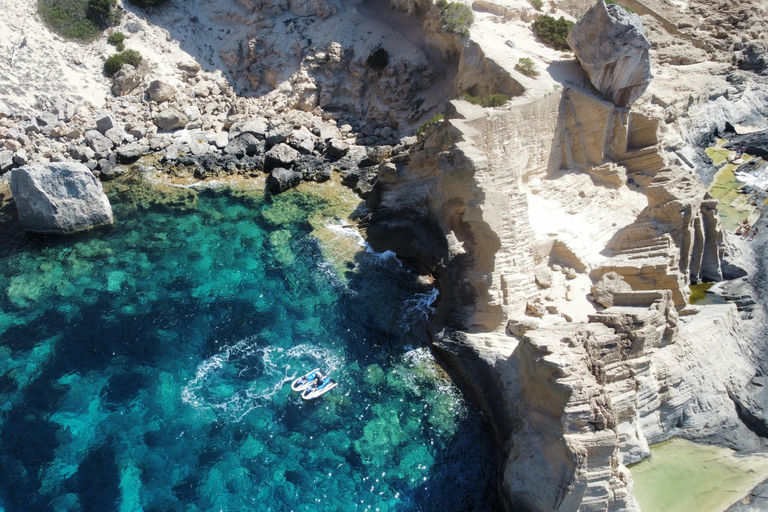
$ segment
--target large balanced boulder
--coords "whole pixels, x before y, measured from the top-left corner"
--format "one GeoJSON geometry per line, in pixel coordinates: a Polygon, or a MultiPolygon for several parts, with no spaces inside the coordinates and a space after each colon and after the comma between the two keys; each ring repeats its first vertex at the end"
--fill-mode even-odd
{"type": "Polygon", "coordinates": [[[84,164],[73,162],[59,162],[47,164],[35,164],[11,170],[10,182],[12,195],[18,211],[19,218],[25,230],[40,233],[68,234],[114,223],[111,206],[101,184],[84,164]]]}
{"type": "Polygon", "coordinates": [[[615,4],[606,5],[604,0],[599,0],[575,25],[568,36],[567,41],[595,87],[608,100],[617,106],[623,107],[631,104],[645,92],[651,80],[649,50],[651,46],[639,16],[628,12],[620,6],[615,4]]]}

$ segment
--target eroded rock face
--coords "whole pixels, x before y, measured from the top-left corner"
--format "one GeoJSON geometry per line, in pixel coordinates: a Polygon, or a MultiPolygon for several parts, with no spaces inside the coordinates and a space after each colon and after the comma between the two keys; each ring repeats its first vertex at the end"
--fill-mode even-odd
{"type": "Polygon", "coordinates": [[[25,230],[40,233],[68,234],[114,223],[111,206],[101,184],[86,166],[79,163],[61,162],[48,164],[35,164],[13,170],[11,174],[11,191],[18,210],[19,218],[25,230]]]}
{"type": "Polygon", "coordinates": [[[617,4],[606,5],[603,0],[599,0],[574,26],[567,39],[569,44],[595,87],[602,93],[604,97],[616,105],[623,107],[631,104],[645,92],[651,80],[649,50],[651,46],[639,16],[629,13],[617,4]]]}

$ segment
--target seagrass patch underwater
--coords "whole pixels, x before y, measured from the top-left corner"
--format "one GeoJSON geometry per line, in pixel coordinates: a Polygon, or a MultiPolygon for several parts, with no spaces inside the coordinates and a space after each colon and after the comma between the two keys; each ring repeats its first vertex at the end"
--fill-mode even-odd
{"type": "Polygon", "coordinates": [[[433,291],[390,258],[361,250],[347,263],[330,262],[312,227],[325,222],[338,226],[340,207],[321,194],[294,191],[273,197],[234,188],[201,189],[152,186],[135,180],[108,188],[117,221],[113,228],[67,238],[26,236],[0,231],[0,511],[169,511],[173,510],[278,511],[488,511],[497,509],[494,456],[481,416],[446,379],[428,351],[420,346],[418,322],[433,291]],[[317,367],[327,370],[340,386],[315,401],[305,402],[289,388],[292,377],[317,367]]]}

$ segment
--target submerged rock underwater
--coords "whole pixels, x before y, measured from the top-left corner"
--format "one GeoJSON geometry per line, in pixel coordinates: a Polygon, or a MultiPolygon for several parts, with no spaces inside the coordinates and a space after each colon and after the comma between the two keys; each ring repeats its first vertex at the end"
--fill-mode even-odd
{"type": "Polygon", "coordinates": [[[435,293],[391,258],[359,249],[346,261],[329,261],[340,240],[317,235],[325,225],[345,237],[337,218],[343,208],[309,186],[274,197],[239,188],[183,188],[153,185],[134,177],[108,186],[116,226],[67,238],[22,235],[6,220],[0,227],[0,511],[64,510],[310,510],[485,511],[497,509],[495,459],[481,414],[463,398],[419,341],[426,303],[435,293]],[[339,382],[339,387],[315,401],[304,403],[289,387],[293,377],[320,366],[339,382]]]}

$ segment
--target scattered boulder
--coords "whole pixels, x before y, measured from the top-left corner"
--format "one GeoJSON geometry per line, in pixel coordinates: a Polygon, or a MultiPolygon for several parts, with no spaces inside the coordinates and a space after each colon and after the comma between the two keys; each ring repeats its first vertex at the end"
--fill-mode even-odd
{"type": "Polygon", "coordinates": [[[341,140],[337,138],[333,138],[329,140],[327,147],[327,152],[330,157],[335,158],[340,158],[347,154],[349,150],[349,145],[341,140]]]}
{"type": "Polygon", "coordinates": [[[142,155],[148,154],[150,149],[148,145],[143,145],[138,142],[132,142],[134,143],[127,144],[121,147],[117,150],[117,161],[121,163],[132,163],[139,159],[142,155]]]}
{"type": "Polygon", "coordinates": [[[228,142],[224,148],[224,153],[227,154],[237,156],[252,156],[263,152],[265,147],[264,141],[257,139],[251,132],[246,132],[228,142]]]}
{"type": "Polygon", "coordinates": [[[370,146],[366,148],[366,155],[368,159],[375,163],[380,163],[392,157],[392,147],[388,146],[370,146]]]}
{"type": "Polygon", "coordinates": [[[149,71],[149,65],[146,59],[142,59],[137,67],[125,63],[115,76],[112,91],[116,96],[123,96],[129,94],[139,86],[149,71]]]}
{"type": "Polygon", "coordinates": [[[533,315],[540,318],[546,315],[547,311],[545,305],[543,301],[540,297],[537,297],[528,301],[526,305],[528,312],[533,315]]]}
{"type": "Polygon", "coordinates": [[[550,288],[552,285],[552,272],[549,267],[539,267],[534,270],[535,282],[542,288],[550,288]]]}
{"type": "Polygon", "coordinates": [[[268,129],[267,120],[258,116],[257,118],[236,122],[230,127],[229,132],[230,138],[233,138],[244,133],[250,133],[260,139],[265,139],[268,129]]]}
{"type": "Polygon", "coordinates": [[[612,306],[614,294],[618,292],[622,292],[631,291],[631,286],[624,281],[623,277],[612,271],[604,274],[596,284],[591,287],[591,291],[594,301],[607,308],[612,306]]]}
{"type": "Polygon", "coordinates": [[[277,126],[269,130],[266,135],[267,142],[270,146],[278,144],[283,142],[287,140],[289,136],[293,133],[293,127],[289,124],[282,124],[284,125],[277,126]]]}
{"type": "MultiPolygon", "coordinates": [[[[13,157],[13,161],[14,165],[21,166],[25,165],[29,162],[28,154],[27,150],[22,148],[15,153],[13,157]]],[[[1,163],[0,167],[2,167],[1,163]]]]}
{"type": "Polygon", "coordinates": [[[120,145],[130,137],[121,127],[115,127],[108,130],[103,135],[110,140],[116,146],[120,145]]]}
{"type": "Polygon", "coordinates": [[[25,230],[34,232],[45,233],[67,234],[113,223],[112,209],[108,199],[102,188],[101,184],[85,165],[73,162],[63,162],[48,164],[35,164],[11,170],[11,190],[18,212],[20,220],[25,230]]]}
{"type": "Polygon", "coordinates": [[[639,16],[628,12],[616,4],[607,4],[602,0],[598,0],[596,4],[576,23],[568,36],[567,41],[595,87],[608,100],[620,107],[628,106],[644,93],[651,81],[649,50],[651,46],[639,16]]]}
{"type": "Polygon", "coordinates": [[[155,124],[162,130],[169,131],[185,127],[189,120],[186,115],[175,107],[169,107],[160,113],[155,120],[155,124]]]}
{"type": "Polygon", "coordinates": [[[59,120],[58,116],[52,113],[48,112],[42,112],[36,116],[36,120],[39,127],[52,127],[58,124],[59,120]]]}
{"type": "Polygon", "coordinates": [[[506,327],[506,331],[510,334],[522,338],[527,331],[538,329],[541,322],[533,318],[524,318],[514,318],[509,320],[506,327]]]}
{"type": "Polygon", "coordinates": [[[274,168],[281,167],[291,167],[294,161],[299,158],[300,153],[286,144],[281,143],[271,148],[265,155],[265,170],[269,171],[274,168]]]}
{"type": "Polygon", "coordinates": [[[13,152],[9,150],[0,150],[0,174],[3,174],[13,166],[13,152]]]}
{"type": "Polygon", "coordinates": [[[69,122],[74,116],[77,112],[77,106],[67,101],[62,98],[57,98],[54,102],[54,107],[52,112],[57,115],[59,120],[66,122],[69,122]]]}
{"type": "Polygon", "coordinates": [[[161,103],[173,99],[176,93],[174,87],[167,83],[159,80],[153,80],[149,85],[146,92],[151,100],[161,103]]]}
{"type": "Polygon", "coordinates": [[[268,177],[266,182],[267,188],[271,193],[279,193],[294,187],[301,183],[302,179],[302,173],[297,171],[279,167],[273,169],[268,177]]]}
{"type": "Polygon", "coordinates": [[[219,149],[224,149],[228,145],[229,141],[229,136],[227,132],[221,131],[222,132],[217,132],[214,136],[213,142],[215,146],[219,149]]]}
{"type": "Polygon", "coordinates": [[[115,127],[115,122],[113,116],[108,114],[99,116],[96,120],[96,129],[103,135],[109,130],[115,127]]]}
{"type": "Polygon", "coordinates": [[[113,142],[96,130],[89,130],[85,135],[85,141],[95,153],[95,157],[98,159],[103,157],[109,154],[114,146],[113,142]]]}

